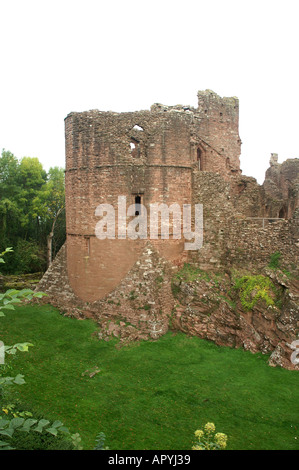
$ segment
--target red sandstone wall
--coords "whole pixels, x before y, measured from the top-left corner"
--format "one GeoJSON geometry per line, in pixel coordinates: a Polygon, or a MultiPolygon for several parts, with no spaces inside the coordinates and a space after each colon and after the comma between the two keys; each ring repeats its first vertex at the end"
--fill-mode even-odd
{"type": "MultiPolygon", "coordinates": [[[[176,203],[182,207],[184,203],[191,203],[191,193],[190,137],[188,124],[183,117],[175,115],[170,118],[163,115],[153,116],[145,112],[120,115],[91,112],[78,115],[72,113],[66,120],[66,153],[67,157],[66,176],[67,237],[67,260],[70,283],[75,293],[82,299],[91,301],[101,298],[118,285],[124,276],[137,260],[144,245],[145,240],[100,240],[95,237],[95,228],[99,218],[94,213],[99,204],[108,203],[117,208],[118,196],[127,196],[127,207],[134,202],[136,193],[141,196],[141,202],[148,210],[151,203],[159,202],[169,205],[176,203]],[[130,144],[133,140],[137,145],[136,153],[132,155],[130,144]],[[143,127],[143,131],[132,130],[136,122],[143,127]]],[[[184,240],[156,240],[155,245],[159,252],[169,259],[175,259],[183,252],[184,240]]]]}

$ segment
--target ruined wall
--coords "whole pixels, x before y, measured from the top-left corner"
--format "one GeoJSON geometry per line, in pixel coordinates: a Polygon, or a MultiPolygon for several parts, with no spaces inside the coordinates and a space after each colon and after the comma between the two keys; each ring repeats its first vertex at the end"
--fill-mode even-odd
{"type": "Polygon", "coordinates": [[[271,256],[276,252],[280,252],[286,266],[296,269],[299,264],[299,219],[296,212],[291,219],[269,219],[265,213],[265,196],[263,188],[259,185],[254,178],[239,176],[233,177],[228,181],[223,179],[221,175],[208,172],[199,172],[193,174],[193,204],[199,203],[203,204],[204,232],[203,236],[204,240],[203,247],[197,252],[190,252],[189,258],[204,269],[222,269],[241,268],[256,271],[265,267],[269,263],[271,256]]]}
{"type": "Polygon", "coordinates": [[[60,310],[62,314],[80,319],[85,318],[92,318],[97,322],[100,328],[99,338],[108,340],[111,335],[120,338],[121,344],[128,341],[137,340],[157,339],[168,331],[170,317],[177,301],[172,297],[171,280],[176,267],[160,256],[148,240],[144,246],[139,258],[132,268],[125,275],[117,287],[102,299],[87,303],[77,296],[70,285],[67,264],[66,245],[64,245],[38,285],[37,290],[47,292],[47,296],[35,301],[39,303],[50,303],[60,310]]]}
{"type": "Polygon", "coordinates": [[[299,159],[288,159],[281,164],[278,163],[278,155],[273,153],[270,162],[270,166],[266,172],[263,188],[265,193],[265,199],[266,211],[269,217],[275,217],[288,219],[292,217],[295,211],[299,206],[299,159]]]}

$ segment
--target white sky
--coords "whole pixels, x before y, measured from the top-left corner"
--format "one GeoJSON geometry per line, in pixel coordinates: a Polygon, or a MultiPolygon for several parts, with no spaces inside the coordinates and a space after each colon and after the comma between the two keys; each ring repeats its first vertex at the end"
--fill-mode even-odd
{"type": "Polygon", "coordinates": [[[211,89],[221,96],[237,96],[240,101],[240,135],[242,142],[241,167],[244,175],[253,176],[262,184],[271,153],[278,153],[280,163],[286,159],[298,157],[299,105],[299,53],[298,0],[50,0],[0,0],[0,149],[10,150],[19,158],[25,156],[38,157],[46,170],[55,165],[64,167],[64,119],[69,112],[93,109],[120,111],[134,111],[149,108],[156,101],[167,105],[184,104],[197,107],[197,90],[211,89]]]}

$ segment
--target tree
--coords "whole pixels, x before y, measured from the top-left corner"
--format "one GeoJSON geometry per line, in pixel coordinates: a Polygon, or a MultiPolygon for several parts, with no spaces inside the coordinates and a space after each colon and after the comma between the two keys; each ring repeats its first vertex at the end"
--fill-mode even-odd
{"type": "Polygon", "coordinates": [[[20,187],[20,191],[18,195],[17,202],[21,215],[21,225],[24,229],[23,236],[24,239],[32,238],[36,239],[39,235],[40,229],[40,221],[35,211],[34,202],[37,194],[42,191],[42,189],[47,180],[47,174],[43,168],[42,165],[37,158],[25,157],[20,161],[17,181],[20,187]]]}
{"type": "Polygon", "coordinates": [[[51,168],[47,174],[42,165],[37,158],[23,157],[20,161],[10,152],[3,149],[0,159],[0,251],[7,246],[15,246],[14,254],[8,254],[9,262],[4,268],[5,273],[17,273],[32,272],[36,269],[43,270],[51,263],[53,255],[55,255],[65,241],[65,220],[64,203],[65,199],[64,182],[64,169],[57,167],[51,168]]]}
{"type": "Polygon", "coordinates": [[[20,215],[17,203],[17,198],[20,191],[18,181],[19,164],[17,158],[10,152],[3,149],[1,158],[0,159],[0,239],[3,244],[0,248],[4,249],[4,247],[8,241],[9,233],[14,233],[19,225],[19,217],[20,215]]]}
{"type": "Polygon", "coordinates": [[[2,154],[0,160],[0,198],[6,197],[10,199],[10,198],[14,198],[18,191],[17,176],[18,178],[19,164],[18,159],[10,152],[3,149],[2,154]]]}
{"type": "Polygon", "coordinates": [[[61,246],[65,239],[65,219],[61,217],[63,214],[65,207],[65,197],[64,174],[64,169],[57,167],[50,167],[48,175],[48,179],[39,192],[33,202],[36,216],[39,217],[46,229],[47,237],[47,264],[50,265],[52,261],[54,230],[60,216],[63,234],[60,233],[61,243],[57,244],[61,246]]]}

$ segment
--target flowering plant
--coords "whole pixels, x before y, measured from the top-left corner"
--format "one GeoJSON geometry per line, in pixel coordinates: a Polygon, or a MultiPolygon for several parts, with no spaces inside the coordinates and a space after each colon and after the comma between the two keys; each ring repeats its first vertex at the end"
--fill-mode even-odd
{"type": "Polygon", "coordinates": [[[207,422],[205,425],[203,430],[199,429],[194,432],[195,436],[197,440],[196,444],[192,448],[192,450],[223,450],[226,448],[227,440],[227,435],[223,433],[218,432],[218,433],[215,432],[216,430],[214,423],[207,422]]]}

